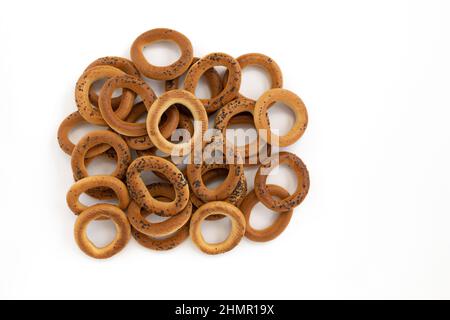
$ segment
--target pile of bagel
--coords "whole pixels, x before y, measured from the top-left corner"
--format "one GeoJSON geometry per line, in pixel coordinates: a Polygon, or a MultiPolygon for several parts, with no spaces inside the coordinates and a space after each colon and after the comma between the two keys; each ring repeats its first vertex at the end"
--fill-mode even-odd
{"type": "Polygon", "coordinates": [[[292,92],[284,89],[281,70],[274,60],[262,54],[252,53],[235,58],[223,53],[212,53],[200,58],[194,57],[192,45],[188,38],[175,30],[159,28],[145,32],[133,42],[130,53],[131,60],[120,57],[99,58],[86,67],[75,86],[75,99],[77,110],[65,118],[59,127],[58,140],[61,149],[70,156],[74,182],[67,194],[67,204],[76,217],[74,232],[76,242],[82,251],[93,258],[104,259],[115,255],[125,247],[132,237],[145,248],[156,250],[170,250],[190,238],[200,250],[208,254],[226,253],[236,247],[244,236],[253,241],[263,242],[273,240],[284,231],[291,219],[294,208],[301,204],[309,191],[309,175],[306,166],[297,155],[278,148],[290,146],[301,138],[308,124],[307,110],[301,99],[292,92]],[[258,66],[266,70],[271,80],[271,88],[255,101],[240,94],[242,69],[248,66],[258,66]],[[167,66],[154,66],[144,57],[143,48],[158,41],[171,41],[177,44],[181,53],[177,61],[167,66]],[[296,122],[286,135],[278,136],[270,126],[267,110],[277,102],[283,103],[293,111],[296,122]],[[87,227],[91,221],[111,219],[116,227],[116,235],[113,241],[100,249],[87,237],[87,227]],[[203,220],[217,220],[225,217],[231,218],[231,231],[227,239],[219,243],[206,243],[201,231],[203,220]],[[279,186],[266,183],[269,173],[280,164],[287,164],[296,176],[298,184],[293,195],[279,186]],[[273,224],[264,230],[253,229],[249,222],[253,207],[260,202],[279,215],[273,224]],[[259,138],[242,146],[229,140],[228,127],[237,125],[253,125],[259,138]],[[98,156],[116,160],[115,170],[109,175],[90,175],[87,168],[98,156]],[[88,123],[104,129],[91,131],[75,143],[71,142],[69,135],[73,128],[88,123]],[[201,77],[205,78],[211,93],[211,98],[201,100],[194,95],[201,77]],[[258,165],[253,190],[248,190],[245,168],[258,165]],[[165,93],[157,97],[146,79],[165,81],[165,93]],[[91,206],[82,205],[79,198],[84,192],[100,202],[91,206]],[[142,179],[142,172],[151,171],[160,178],[149,184],[142,179]],[[208,127],[209,117],[214,117],[214,134],[210,134],[208,127]],[[160,222],[152,222],[147,218],[152,215],[163,217],[160,222]],[[217,188],[211,189],[208,184],[218,180],[222,181],[217,188]],[[220,74],[214,67],[226,67],[226,74],[220,74]],[[94,84],[104,81],[100,91],[96,92],[94,84]],[[118,204],[110,204],[113,198],[118,204]],[[119,89],[122,94],[114,96],[119,89]],[[180,80],[185,77],[181,88],[180,80]]]}

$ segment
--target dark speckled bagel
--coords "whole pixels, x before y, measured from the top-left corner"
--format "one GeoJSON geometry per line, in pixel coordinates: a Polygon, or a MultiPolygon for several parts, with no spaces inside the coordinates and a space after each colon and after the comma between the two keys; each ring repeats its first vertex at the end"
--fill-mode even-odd
{"type": "MultiPolygon", "coordinates": [[[[282,88],[283,82],[282,72],[280,68],[276,62],[271,58],[265,55],[258,53],[248,53],[236,58],[242,70],[249,66],[258,66],[267,71],[271,81],[271,88],[282,88]]],[[[228,72],[226,72],[223,78],[223,82],[226,83],[228,78],[228,72]]],[[[248,98],[241,94],[240,95],[241,98],[245,99],[253,100],[248,98]]]]}
{"type": "MultiPolygon", "coordinates": [[[[151,250],[164,251],[170,250],[176,247],[185,241],[189,236],[189,222],[184,225],[184,226],[174,233],[168,236],[164,237],[151,237],[144,234],[131,227],[131,233],[135,240],[141,245],[151,250]]],[[[157,197],[157,199],[162,201],[167,200],[171,200],[163,197],[157,197]]],[[[142,212],[143,217],[147,217],[145,216],[150,213],[146,212],[142,212]]]]}
{"type": "MultiPolygon", "coordinates": [[[[75,145],[69,139],[69,134],[72,129],[81,124],[87,123],[81,115],[76,111],[67,116],[60,125],[57,136],[59,145],[64,152],[69,155],[72,155],[75,145]]],[[[90,158],[95,157],[102,154],[111,148],[110,146],[105,144],[106,145],[100,145],[89,150],[86,154],[86,158],[90,158]]]]}
{"type": "Polygon", "coordinates": [[[200,60],[191,67],[186,76],[184,85],[184,89],[194,94],[195,94],[195,90],[202,75],[208,70],[216,66],[225,66],[229,72],[228,80],[223,91],[219,94],[209,99],[201,99],[201,101],[204,105],[207,112],[211,113],[216,111],[225,105],[238,97],[241,83],[241,69],[238,62],[232,57],[224,53],[211,53],[200,60]]]}
{"type": "MultiPolygon", "coordinates": [[[[163,237],[174,233],[184,226],[190,219],[192,212],[192,205],[190,200],[184,209],[179,213],[170,217],[166,220],[158,223],[153,223],[144,218],[142,214],[142,210],[136,202],[132,201],[128,207],[127,214],[129,220],[132,226],[139,232],[151,237],[163,237]]],[[[170,184],[158,184],[156,188],[152,185],[146,186],[149,192],[155,199],[161,196],[163,196],[170,199],[169,202],[174,200],[176,194],[170,184]]],[[[152,212],[148,213],[152,215],[152,212]]]]}
{"type": "MultiPolygon", "coordinates": [[[[85,191],[86,194],[98,200],[113,200],[117,198],[116,193],[110,188],[106,187],[98,187],[96,188],[92,188],[85,191]]],[[[106,152],[100,155],[90,158],[85,158],[85,165],[88,170],[92,162],[100,157],[106,160],[113,160],[117,164],[117,155],[114,149],[110,147],[106,152]]],[[[123,182],[123,178],[120,180],[123,182]]]]}
{"type": "Polygon", "coordinates": [[[255,193],[263,204],[270,209],[279,212],[287,212],[301,204],[309,190],[310,183],[308,170],[302,160],[294,154],[287,152],[280,152],[278,160],[260,166],[256,174],[254,183],[255,193]],[[269,172],[277,166],[282,164],[287,164],[294,172],[297,177],[298,185],[295,193],[285,199],[275,200],[269,190],[266,184],[269,172]],[[265,169],[267,175],[262,174],[262,169],[265,169]]]}
{"type": "MultiPolygon", "coordinates": [[[[242,172],[238,183],[233,191],[229,197],[222,200],[238,207],[239,207],[241,203],[245,197],[247,193],[247,182],[244,171],[242,172]]],[[[215,180],[222,177],[226,177],[228,174],[228,170],[226,164],[222,165],[207,165],[202,171],[202,178],[205,184],[206,184],[215,180]]],[[[190,197],[192,203],[198,208],[206,203],[200,199],[196,196],[194,192],[191,192],[190,197]]],[[[206,218],[206,220],[219,220],[225,217],[222,215],[211,215],[206,218]]]]}
{"type": "Polygon", "coordinates": [[[123,179],[125,177],[127,169],[131,161],[131,154],[127,144],[118,134],[106,130],[104,131],[94,131],[87,134],[82,138],[80,140],[74,149],[72,156],[72,161],[71,161],[73,173],[75,181],[77,181],[88,176],[89,176],[85,163],[86,159],[86,154],[90,149],[99,145],[106,144],[110,145],[115,150],[117,157],[117,165],[115,170],[111,175],[119,179],[123,179]]]}
{"type": "Polygon", "coordinates": [[[188,38],[182,34],[174,30],[162,28],[158,28],[146,32],[140,35],[134,42],[131,48],[130,54],[132,60],[140,72],[148,78],[159,80],[169,80],[174,79],[182,75],[189,67],[193,58],[193,50],[192,45],[188,38]],[[158,41],[172,41],[176,43],[180,49],[181,55],[177,61],[168,66],[161,67],[150,64],[146,59],[143,53],[143,50],[145,46],[158,41]]]}
{"type": "Polygon", "coordinates": [[[66,200],[69,207],[77,216],[82,212],[88,208],[88,207],[82,204],[79,200],[80,195],[88,190],[101,187],[111,189],[116,195],[119,202],[118,207],[124,210],[129,206],[130,200],[127,188],[125,184],[120,180],[114,177],[110,176],[90,176],[92,177],[87,177],[78,181],[72,186],[67,194],[66,200]]]}
{"type": "MultiPolygon", "coordinates": [[[[140,73],[131,61],[121,57],[109,56],[107,57],[103,57],[96,60],[89,65],[86,69],[87,70],[94,67],[99,66],[111,66],[121,70],[127,74],[132,75],[130,76],[140,77],[140,73]]],[[[98,107],[98,96],[92,85],[89,92],[89,97],[91,102],[94,106],[98,107]]],[[[118,97],[113,97],[111,103],[114,110],[118,108],[122,99],[121,95],[118,97]]]]}
{"type": "MultiPolygon", "coordinates": [[[[80,77],[75,88],[75,98],[78,110],[83,118],[89,123],[99,125],[107,125],[101,114],[99,109],[93,106],[89,97],[89,92],[94,82],[102,79],[125,75],[125,73],[119,69],[106,65],[97,66],[87,69],[80,77]]],[[[125,91],[122,95],[120,106],[114,111],[119,118],[122,119],[126,118],[132,109],[135,97],[134,93],[130,91],[125,91]]]]}
{"type": "Polygon", "coordinates": [[[231,196],[237,185],[244,170],[242,160],[237,152],[232,152],[231,150],[232,163],[226,163],[228,156],[224,156],[222,163],[213,163],[208,164],[204,162],[199,164],[195,163],[191,163],[187,165],[186,173],[191,189],[199,199],[205,202],[212,201],[220,201],[226,199],[231,196]],[[228,174],[226,179],[221,185],[214,189],[209,189],[205,184],[202,178],[203,169],[207,166],[216,165],[221,166],[218,168],[223,168],[223,162],[228,170],[228,174]]]}
{"type": "MultiPolygon", "coordinates": [[[[204,75],[206,80],[212,97],[217,96],[223,89],[222,84],[222,80],[218,72],[213,68],[205,71],[204,75]]],[[[165,91],[169,91],[179,89],[179,82],[181,77],[178,77],[172,80],[167,80],[165,83],[165,91]]],[[[194,57],[190,66],[191,67],[201,59],[194,57]]]]}
{"type": "Polygon", "coordinates": [[[168,160],[153,156],[145,156],[137,159],[129,166],[127,173],[127,183],[131,198],[143,209],[153,213],[160,213],[163,215],[175,215],[182,211],[188,204],[189,200],[189,189],[188,184],[184,176],[178,168],[168,160]],[[143,171],[156,171],[164,175],[166,178],[172,185],[175,191],[175,199],[169,203],[158,201],[150,194],[140,176],[143,171]]]}
{"type": "Polygon", "coordinates": [[[111,100],[113,92],[118,88],[125,88],[137,94],[141,99],[147,110],[149,110],[156,99],[156,96],[151,88],[146,82],[139,78],[127,75],[122,76],[113,77],[106,81],[100,93],[99,102],[99,108],[104,121],[117,132],[123,135],[135,137],[145,135],[147,132],[145,123],[137,123],[124,121],[117,116],[111,105],[111,100]]]}

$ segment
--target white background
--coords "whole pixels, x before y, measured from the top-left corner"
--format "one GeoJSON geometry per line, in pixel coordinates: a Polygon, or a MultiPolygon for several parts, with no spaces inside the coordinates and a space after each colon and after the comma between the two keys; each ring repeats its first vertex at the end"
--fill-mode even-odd
{"type": "MultiPolygon", "coordinates": [[[[1,216],[0,229],[0,298],[144,298],[148,299],[201,298],[450,298],[450,127],[450,4],[446,1],[171,1],[0,1],[0,120],[1,145],[0,170],[1,216]],[[85,67],[96,58],[108,55],[128,56],[131,43],[140,33],[156,27],[169,27],[183,32],[192,42],[197,56],[221,50],[235,56],[258,51],[271,56],[282,67],[286,88],[295,92],[305,101],[311,119],[306,134],[289,150],[298,154],[309,167],[312,182],[309,196],[296,212],[287,230],[274,242],[259,244],[245,240],[233,251],[221,256],[205,256],[189,241],[170,252],[154,252],[141,247],[133,240],[123,252],[107,261],[98,261],[87,257],[77,248],[72,235],[75,218],[65,204],[65,195],[72,182],[69,157],[61,152],[56,142],[56,131],[61,120],[76,108],[73,97],[75,83],[85,67]]],[[[242,90],[257,97],[269,82],[256,70],[245,70],[242,90]]],[[[279,176],[269,179],[293,190],[296,184],[285,169],[279,176]]],[[[286,112],[272,112],[274,127],[286,128],[286,112]]],[[[268,213],[259,205],[257,224],[267,223],[268,213]]],[[[155,56],[171,48],[162,47],[147,53],[155,56]]],[[[96,226],[98,233],[110,236],[103,226],[96,226]]]]}

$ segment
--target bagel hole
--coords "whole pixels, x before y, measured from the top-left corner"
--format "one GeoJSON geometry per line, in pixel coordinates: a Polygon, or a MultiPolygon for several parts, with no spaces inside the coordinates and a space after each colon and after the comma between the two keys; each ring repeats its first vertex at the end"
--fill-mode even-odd
{"type": "Polygon", "coordinates": [[[271,82],[270,77],[268,73],[264,68],[257,66],[250,65],[242,69],[242,76],[241,87],[240,91],[242,95],[251,99],[256,100],[265,92],[271,88],[271,82]]]}
{"type": "MultiPolygon", "coordinates": [[[[188,72],[183,73],[178,79],[178,85],[176,89],[183,89],[184,87],[185,80],[187,73],[188,72]]],[[[188,71],[190,69],[189,67],[188,71]]]]}
{"type": "Polygon", "coordinates": [[[161,223],[169,219],[169,217],[162,217],[155,214],[151,214],[146,217],[145,220],[153,224],[161,223]]]}
{"type": "MultiPolygon", "coordinates": [[[[141,76],[142,79],[148,84],[155,94],[158,97],[165,93],[165,81],[156,80],[141,76]]],[[[138,95],[137,98],[139,98],[140,101],[142,101],[142,97],[141,99],[138,95]]]]}
{"type": "Polygon", "coordinates": [[[79,198],[80,203],[88,207],[98,204],[109,204],[118,206],[119,201],[118,200],[117,198],[103,200],[97,199],[85,193],[82,193],[79,198]]]}
{"type": "MultiPolygon", "coordinates": [[[[227,83],[224,81],[228,79],[228,68],[224,66],[216,66],[212,68],[218,73],[218,74],[221,80],[222,86],[224,90],[226,85],[227,83]]],[[[218,95],[220,95],[221,94],[223,90],[217,94],[218,95]]],[[[212,95],[211,93],[210,95],[212,95]]]]}
{"type": "Polygon", "coordinates": [[[272,211],[259,202],[258,204],[256,204],[252,211],[250,218],[250,225],[256,230],[263,230],[269,227],[274,224],[278,216],[278,214],[277,213],[272,211]]]}
{"type": "Polygon", "coordinates": [[[257,141],[257,132],[255,127],[253,121],[253,116],[250,112],[245,112],[237,115],[232,118],[226,132],[226,136],[227,140],[231,142],[236,146],[245,146],[246,144],[250,144],[257,141]],[[243,119],[245,117],[250,117],[252,121],[251,123],[245,123],[233,124],[233,118],[235,122],[239,119],[243,119]]]}
{"type": "MultiPolygon", "coordinates": [[[[187,143],[191,138],[190,132],[183,128],[179,128],[177,127],[171,134],[171,135],[167,140],[174,144],[178,144],[187,143]]],[[[190,115],[190,111],[187,108],[182,105],[178,104],[172,104],[168,110],[171,108],[185,108],[190,115]]],[[[163,117],[160,122],[160,125],[164,123],[168,118],[166,114],[167,113],[163,113],[163,117]]],[[[193,126],[193,119],[191,119],[191,122],[193,126]]]]}
{"type": "Polygon", "coordinates": [[[224,183],[229,171],[226,169],[217,169],[213,171],[218,175],[213,178],[214,179],[209,179],[206,181],[204,181],[204,183],[208,189],[213,190],[219,187],[224,183]]]}
{"type": "MultiPolygon", "coordinates": [[[[99,95],[101,90],[108,79],[109,78],[103,78],[96,81],[92,84],[92,87],[96,94],[99,95]]],[[[122,88],[118,88],[114,90],[112,97],[118,97],[122,95],[123,91],[123,89],[122,88]]]]}
{"type": "Polygon", "coordinates": [[[102,155],[94,157],[86,166],[89,176],[102,175],[111,175],[115,170],[117,166],[117,160],[115,159],[110,155],[106,154],[102,154],[102,155]]]}
{"type": "MultiPolygon", "coordinates": [[[[222,150],[219,150],[215,149],[211,154],[212,157],[219,160],[223,158],[224,156],[224,154],[222,150]]],[[[221,163],[220,161],[219,163],[221,163]]]]}
{"type": "Polygon", "coordinates": [[[223,78],[224,80],[225,74],[226,74],[228,69],[226,68],[228,67],[222,66],[215,66],[214,68],[218,73],[222,80],[223,78]]]}
{"type": "Polygon", "coordinates": [[[143,102],[143,101],[140,95],[136,95],[134,102],[134,104],[139,104],[137,103],[143,102]]]}
{"type": "Polygon", "coordinates": [[[170,158],[167,158],[170,156],[166,153],[161,151],[162,150],[157,149],[155,152],[155,156],[158,157],[170,160],[170,158]]]}
{"type": "Polygon", "coordinates": [[[292,128],[295,123],[296,117],[294,112],[285,104],[281,102],[276,102],[268,109],[268,115],[270,123],[271,132],[277,135],[282,136],[286,135],[292,128]]]}
{"type": "Polygon", "coordinates": [[[141,172],[140,176],[145,185],[148,185],[159,182],[163,182],[167,183],[167,180],[165,180],[159,177],[152,171],[145,171],[141,172]]]}
{"type": "Polygon", "coordinates": [[[83,122],[72,128],[68,134],[68,137],[71,142],[75,145],[77,144],[80,139],[88,133],[94,131],[101,130],[105,130],[108,128],[107,127],[95,125],[83,121],[83,122]]]}
{"type": "Polygon", "coordinates": [[[114,222],[109,219],[107,220],[98,220],[90,222],[87,228],[87,236],[90,241],[98,248],[103,248],[107,246],[115,239],[117,231],[114,222]]]}
{"type": "Polygon", "coordinates": [[[132,160],[133,161],[140,157],[137,152],[136,150],[130,149],[131,156],[132,160]]]}
{"type": "Polygon", "coordinates": [[[215,128],[215,119],[218,112],[217,110],[215,113],[208,115],[208,128],[209,128],[208,130],[212,128],[215,128]]]}
{"type": "Polygon", "coordinates": [[[180,131],[185,129],[183,129],[177,128],[172,134],[168,140],[173,144],[177,145],[180,144],[187,143],[190,139],[192,137],[186,135],[185,131],[180,131]]]}
{"type": "MultiPolygon", "coordinates": [[[[203,74],[200,78],[196,88],[194,94],[198,99],[210,99],[212,95],[208,82],[206,78],[203,74]]],[[[182,74],[178,79],[178,89],[183,89],[184,87],[185,80],[186,76],[187,73],[182,74]]]]}
{"type": "Polygon", "coordinates": [[[223,150],[221,150],[221,146],[217,147],[216,147],[212,145],[208,145],[203,151],[203,160],[205,164],[222,164],[226,163],[226,158],[224,154],[223,150]]]}
{"type": "MultiPolygon", "coordinates": [[[[154,214],[149,214],[149,212],[147,212],[143,215],[145,216],[145,220],[149,222],[154,224],[161,223],[169,219],[171,217],[164,217],[154,214]]],[[[157,197],[155,198],[157,201],[166,202],[170,202],[173,201],[165,197],[157,197]]]]}
{"type": "Polygon", "coordinates": [[[199,99],[210,99],[212,94],[206,78],[204,75],[202,75],[198,82],[198,83],[195,90],[195,96],[199,99]]]}
{"type": "Polygon", "coordinates": [[[185,172],[186,169],[188,164],[190,163],[190,155],[187,155],[183,157],[174,157],[173,156],[172,161],[180,171],[185,172]]]}
{"type": "Polygon", "coordinates": [[[232,228],[232,223],[230,217],[224,217],[223,219],[214,221],[210,221],[204,220],[201,226],[201,230],[203,238],[206,242],[212,244],[216,244],[224,242],[229,236],[232,228]]]}
{"type": "MultiPolygon", "coordinates": [[[[187,107],[182,104],[176,104],[171,106],[171,107],[176,106],[176,107],[179,111],[180,114],[183,114],[187,116],[191,124],[193,129],[195,130],[195,120],[194,120],[192,112],[187,107]]],[[[176,143],[176,141],[171,141],[174,143],[176,143]]]]}
{"type": "Polygon", "coordinates": [[[143,49],[143,53],[148,62],[153,65],[162,67],[171,65],[181,58],[181,51],[178,45],[174,41],[164,40],[162,41],[156,41],[147,45],[143,49]]]}
{"type": "Polygon", "coordinates": [[[146,112],[142,114],[135,122],[136,123],[146,123],[146,121],[148,113],[146,112]]]}
{"type": "Polygon", "coordinates": [[[167,121],[168,118],[166,112],[164,112],[161,116],[161,117],[158,123],[158,126],[160,126],[166,121],[167,121]]]}
{"type": "Polygon", "coordinates": [[[158,149],[157,149],[155,153],[154,152],[155,156],[163,158],[166,158],[168,155],[162,151],[158,149]]]}
{"type": "Polygon", "coordinates": [[[185,106],[181,104],[176,104],[177,107],[181,114],[182,113],[187,114],[191,120],[192,123],[194,123],[194,120],[193,120],[191,111],[185,106]]]}
{"type": "Polygon", "coordinates": [[[298,182],[297,177],[294,173],[292,169],[286,164],[281,164],[273,169],[270,173],[267,179],[267,185],[270,184],[278,185],[282,187],[287,191],[288,191],[290,195],[294,194],[297,188],[298,182]]]}

